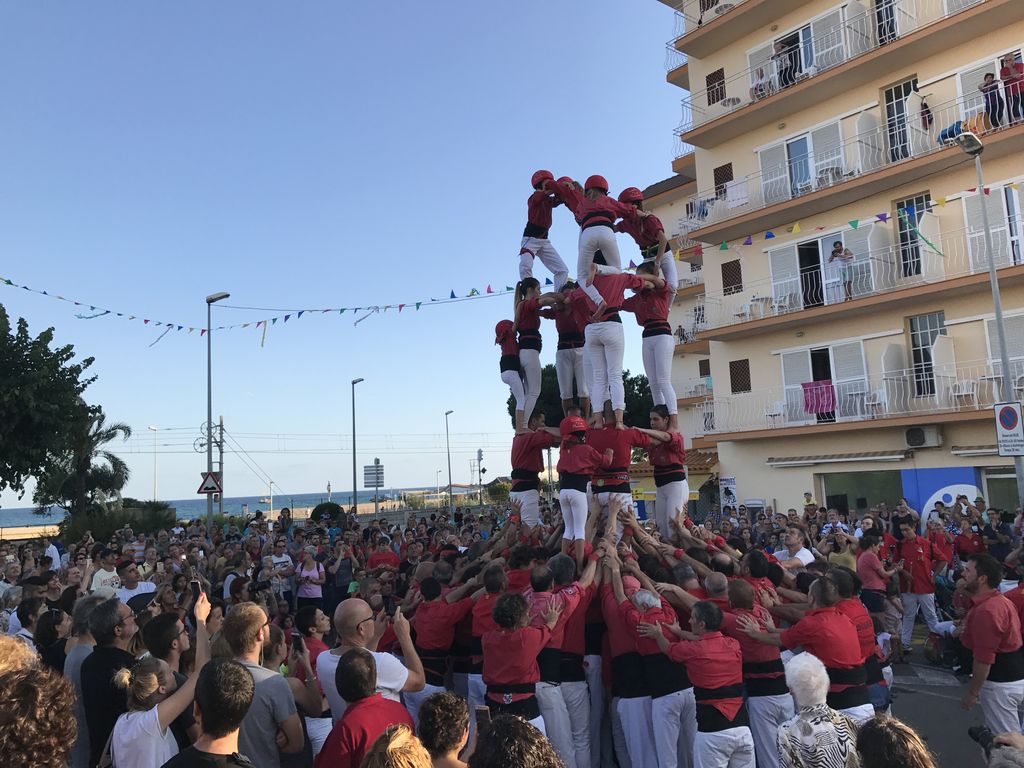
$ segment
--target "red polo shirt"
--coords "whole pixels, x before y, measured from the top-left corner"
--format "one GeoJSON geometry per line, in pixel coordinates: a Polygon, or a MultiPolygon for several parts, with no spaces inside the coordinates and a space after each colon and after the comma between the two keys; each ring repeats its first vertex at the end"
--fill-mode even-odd
{"type": "Polygon", "coordinates": [[[652,214],[642,218],[634,207],[633,212],[624,216],[622,221],[615,225],[614,230],[629,234],[642,250],[658,244],[659,240],[658,236],[664,229],[662,222],[652,214]]]}
{"type": "Polygon", "coordinates": [[[408,712],[400,703],[385,699],[379,693],[349,704],[342,716],[333,727],[314,763],[315,768],[359,768],[364,756],[379,736],[391,725],[402,724],[414,730],[415,726],[408,712]]]}
{"type": "Polygon", "coordinates": [[[522,594],[530,588],[530,568],[521,568],[507,571],[508,587],[508,591],[515,593],[522,594]]]}
{"type": "MultiPolygon", "coordinates": [[[[498,629],[484,634],[482,638],[483,658],[483,680],[488,685],[511,685],[536,683],[541,679],[536,657],[550,639],[551,631],[544,625],[543,627],[528,627],[514,630],[498,629]]],[[[532,694],[511,694],[512,702],[527,698],[532,694]]],[[[500,703],[504,697],[500,694],[488,694],[488,698],[500,703]]]]}
{"type": "Polygon", "coordinates": [[[629,493],[629,477],[628,473],[633,447],[647,447],[652,441],[645,433],[635,428],[616,429],[614,424],[608,424],[603,429],[587,430],[587,444],[595,450],[603,453],[607,449],[614,451],[610,463],[595,470],[592,477],[592,489],[595,494],[605,491],[615,491],[624,486],[623,493],[629,493]]]}
{"type": "Polygon", "coordinates": [[[552,210],[561,204],[561,200],[556,196],[542,190],[535,190],[528,199],[528,224],[545,231],[543,237],[547,238],[547,232],[552,224],[552,210]]]}
{"type": "Polygon", "coordinates": [[[860,650],[863,661],[875,654],[877,647],[877,641],[872,620],[863,603],[857,598],[848,598],[837,603],[835,607],[839,613],[847,617],[853,624],[856,630],[860,650]]]}
{"type": "Polygon", "coordinates": [[[1014,604],[995,589],[975,596],[965,618],[963,631],[960,637],[962,644],[972,651],[976,660],[985,664],[995,664],[997,654],[1010,653],[1019,650],[1022,646],[1020,618],[1014,604]]]}
{"type": "MultiPolygon", "coordinates": [[[[827,668],[838,669],[849,669],[862,666],[863,661],[856,626],[834,606],[809,610],[799,622],[781,633],[780,637],[783,647],[790,649],[800,646],[821,660],[827,668]]],[[[839,692],[851,686],[838,684],[830,686],[830,692],[839,692]]]]}
{"type": "MultiPolygon", "coordinates": [[[[910,571],[911,575],[909,588],[904,591],[914,594],[932,594],[935,590],[933,567],[933,563],[941,559],[930,542],[921,536],[915,536],[912,540],[908,539],[901,541],[898,548],[897,560],[904,560],[904,569],[910,571]]],[[[908,581],[906,576],[901,575],[902,586],[906,587],[908,581]]]]}
{"type": "Polygon", "coordinates": [[[596,585],[592,584],[588,587],[580,591],[580,601],[578,606],[571,615],[565,625],[562,646],[562,652],[581,656],[585,654],[585,648],[586,627],[589,609],[597,590],[596,585]]]}
{"type": "Polygon", "coordinates": [[[953,542],[947,538],[948,534],[944,529],[940,531],[929,531],[927,538],[931,543],[936,554],[936,560],[946,562],[952,562],[953,548],[953,542]]]}
{"type": "Polygon", "coordinates": [[[473,598],[467,597],[450,604],[442,597],[419,605],[414,616],[414,624],[416,631],[416,646],[421,649],[436,650],[449,650],[454,640],[456,625],[474,608],[473,598]]]}
{"type": "MultiPolygon", "coordinates": [[[[669,646],[667,654],[672,661],[685,664],[691,681],[696,689],[715,689],[742,684],[742,653],[738,641],[717,631],[704,633],[695,641],[680,641],[669,646]]],[[[695,690],[697,705],[711,705],[729,720],[733,720],[743,703],[742,696],[717,699],[702,700],[699,692],[695,690]]]]}
{"type": "Polygon", "coordinates": [[[966,561],[970,555],[985,552],[985,546],[979,533],[971,531],[967,534],[961,533],[954,539],[953,547],[957,555],[962,561],[966,561]]]}

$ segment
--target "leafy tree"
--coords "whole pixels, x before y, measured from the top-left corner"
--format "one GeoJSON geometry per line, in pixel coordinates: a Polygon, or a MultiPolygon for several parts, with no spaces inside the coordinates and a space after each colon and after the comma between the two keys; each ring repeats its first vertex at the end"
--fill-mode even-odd
{"type": "Polygon", "coordinates": [[[321,502],[312,509],[311,516],[316,522],[320,521],[322,513],[326,512],[330,515],[330,519],[334,521],[338,520],[343,513],[341,506],[333,502],[321,502]]]}
{"type": "MultiPolygon", "coordinates": [[[[648,418],[653,402],[647,377],[643,374],[631,375],[628,370],[623,372],[625,395],[625,406],[624,419],[628,425],[648,426],[648,418]]],[[[550,364],[543,366],[540,396],[536,408],[544,412],[547,426],[557,426],[563,417],[555,366],[550,364]]],[[[510,395],[507,401],[507,410],[514,427],[514,398],[510,395]]],[[[599,407],[595,402],[594,407],[599,407]]]]}
{"type": "Polygon", "coordinates": [[[119,500],[121,489],[127,484],[130,474],[127,464],[104,446],[118,438],[126,440],[131,436],[131,427],[122,423],[107,424],[105,413],[98,407],[74,424],[65,450],[51,461],[49,466],[38,476],[34,500],[37,507],[60,506],[73,516],[106,511],[109,499],[119,500]]]}
{"type": "Polygon", "coordinates": [[[499,481],[495,481],[485,487],[489,501],[493,504],[498,505],[503,505],[508,501],[511,489],[510,483],[499,481]]]}
{"type": "Polygon", "coordinates": [[[8,488],[23,496],[27,478],[38,476],[50,467],[51,462],[66,451],[71,429],[88,415],[88,408],[80,396],[96,378],[83,375],[93,362],[91,357],[75,363],[72,345],[52,348],[54,329],[50,328],[32,339],[25,319],[18,319],[17,330],[12,332],[10,319],[4,307],[0,304],[0,491],[8,488]]]}

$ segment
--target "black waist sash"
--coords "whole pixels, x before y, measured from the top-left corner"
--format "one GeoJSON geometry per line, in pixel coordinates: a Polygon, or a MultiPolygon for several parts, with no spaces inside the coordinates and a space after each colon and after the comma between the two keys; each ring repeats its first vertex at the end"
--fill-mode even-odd
{"type": "Polygon", "coordinates": [[[542,337],[539,329],[520,329],[518,332],[518,342],[521,349],[529,349],[539,351],[542,349],[542,337]]]}
{"type": "Polygon", "coordinates": [[[568,350],[582,348],[585,342],[584,334],[581,332],[559,332],[558,339],[557,350],[568,350]]]}
{"type": "Polygon", "coordinates": [[[416,647],[417,654],[420,658],[424,668],[425,682],[430,685],[440,686],[444,686],[444,677],[447,671],[447,662],[449,653],[449,649],[424,649],[416,647]]]}
{"type": "Polygon", "coordinates": [[[572,682],[584,682],[586,678],[583,656],[579,654],[562,651],[561,653],[560,678],[563,683],[572,682]]]}
{"type": "Polygon", "coordinates": [[[1005,653],[997,653],[987,679],[993,682],[1012,682],[1024,679],[1024,656],[1019,648],[1017,651],[1005,653]]]}
{"type": "Polygon", "coordinates": [[[674,662],[661,652],[653,655],[642,656],[642,662],[646,689],[654,699],[692,687],[685,665],[674,662]]]}
{"type": "Polygon", "coordinates": [[[642,338],[647,338],[662,335],[671,335],[672,332],[670,324],[665,320],[649,320],[644,323],[644,330],[642,334],[642,338]]]}
{"type": "Polygon", "coordinates": [[[613,224],[612,214],[601,211],[595,211],[586,214],[580,222],[581,231],[596,226],[603,226],[612,228],[613,224]]]}
{"type": "Polygon", "coordinates": [[[612,678],[612,697],[629,698],[637,698],[649,695],[645,685],[642,657],[636,652],[629,652],[612,658],[611,662],[612,678]]]}
{"type": "Polygon", "coordinates": [[[499,362],[499,368],[501,373],[508,371],[512,371],[521,372],[521,366],[518,355],[509,354],[507,355],[502,355],[499,362]]]}
{"type": "Polygon", "coordinates": [[[745,704],[741,703],[740,708],[731,721],[719,710],[708,702],[715,700],[742,698],[743,694],[743,684],[736,684],[714,688],[694,687],[694,694],[696,701],[696,712],[698,732],[711,733],[738,727],[749,725],[749,718],[745,704]]]}
{"type": "Polygon", "coordinates": [[[785,670],[781,657],[774,660],[757,662],[744,662],[742,668],[747,697],[771,696],[785,694],[789,692],[786,684],[784,674],[785,670]],[[751,677],[751,675],[767,675],[764,677],[751,677]]]}
{"type": "Polygon", "coordinates": [[[676,463],[664,465],[655,465],[653,472],[656,487],[661,487],[669,484],[673,482],[680,482],[686,480],[686,474],[684,465],[676,463]]]}
{"type": "Polygon", "coordinates": [[[595,622],[591,623],[586,623],[584,628],[585,650],[586,655],[595,655],[600,656],[602,653],[603,639],[606,628],[605,624],[601,622],[595,622]]]}
{"type": "Polygon", "coordinates": [[[834,709],[848,709],[870,703],[865,683],[866,677],[864,665],[855,667],[845,668],[826,667],[831,685],[843,685],[850,686],[840,691],[828,692],[826,702],[834,709]]]}
{"type": "Polygon", "coordinates": [[[559,486],[560,490],[574,490],[585,493],[587,484],[591,480],[589,475],[566,472],[559,474],[559,486]]]}
{"type": "Polygon", "coordinates": [[[540,674],[540,680],[547,683],[561,683],[561,653],[558,648],[544,647],[537,656],[537,661],[540,674]]]}
{"type": "Polygon", "coordinates": [[[524,230],[523,237],[529,237],[541,239],[548,239],[549,235],[549,229],[539,225],[533,224],[528,222],[524,230]]]}
{"type": "Polygon", "coordinates": [[[523,492],[531,490],[538,490],[540,486],[539,479],[539,473],[535,471],[523,469],[514,469],[511,474],[512,484],[511,492],[523,492]]]}

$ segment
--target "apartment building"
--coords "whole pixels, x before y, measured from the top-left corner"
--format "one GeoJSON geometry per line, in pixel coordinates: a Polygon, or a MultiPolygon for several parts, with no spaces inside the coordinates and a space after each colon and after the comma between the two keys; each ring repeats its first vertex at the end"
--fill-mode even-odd
{"type": "Polygon", "coordinates": [[[670,319],[679,336],[674,370],[683,431],[709,471],[736,480],[737,499],[786,509],[809,490],[823,503],[855,510],[906,496],[918,510],[965,493],[1011,509],[1016,505],[1012,461],[996,455],[992,405],[999,400],[999,365],[987,268],[983,211],[988,214],[1002,293],[1016,398],[1024,397],[1024,112],[1013,80],[1024,44],[1024,1],[1012,0],[685,0],[681,4],[662,1],[676,10],[676,34],[670,45],[668,80],[687,90],[677,137],[676,175],[649,188],[649,205],[675,237],[682,284],[670,319]],[[984,142],[985,189],[978,189],[974,164],[952,140],[968,129],[984,142]]]}

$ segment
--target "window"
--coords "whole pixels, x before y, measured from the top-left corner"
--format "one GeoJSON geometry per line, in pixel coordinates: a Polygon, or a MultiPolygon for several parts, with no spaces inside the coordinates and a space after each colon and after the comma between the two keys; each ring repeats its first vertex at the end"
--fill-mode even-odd
{"type": "Polygon", "coordinates": [[[729,362],[730,374],[731,392],[734,394],[747,392],[751,392],[751,385],[749,359],[744,359],[729,362]]]}
{"type": "Polygon", "coordinates": [[[710,376],[710,359],[703,359],[698,361],[698,372],[700,377],[705,377],[710,376]]]}
{"type": "Polygon", "coordinates": [[[930,210],[931,206],[930,194],[926,192],[907,199],[897,201],[895,207],[898,211],[902,208],[906,213],[906,217],[897,214],[897,223],[902,274],[903,278],[921,274],[921,263],[920,244],[917,226],[924,214],[930,210]]]}
{"type": "Polygon", "coordinates": [[[706,75],[707,103],[709,107],[719,103],[726,98],[726,90],[725,83],[724,68],[721,68],[706,75]]]}
{"type": "Polygon", "coordinates": [[[911,151],[909,133],[907,129],[907,121],[906,100],[910,93],[917,90],[917,78],[915,77],[886,90],[885,95],[886,124],[890,161],[894,162],[911,157],[911,151]]]}
{"type": "Polygon", "coordinates": [[[1020,264],[1022,259],[1021,240],[1021,216],[1015,192],[1011,186],[1007,185],[1003,191],[1006,206],[1010,245],[1010,252],[1013,264],[1020,264]]]}
{"type": "Polygon", "coordinates": [[[742,279],[742,272],[740,260],[738,259],[721,264],[721,270],[724,295],[731,295],[737,293],[742,292],[743,288],[742,279]]]}
{"type": "Polygon", "coordinates": [[[812,187],[811,169],[812,163],[810,141],[809,137],[805,135],[787,142],[786,147],[790,186],[790,197],[796,197],[811,191],[812,187]]]}
{"type": "Polygon", "coordinates": [[[716,197],[721,198],[725,197],[726,193],[727,184],[734,180],[732,163],[730,163],[714,168],[713,173],[716,197]]]}
{"type": "Polygon", "coordinates": [[[912,357],[914,373],[915,391],[917,396],[930,396],[936,393],[932,354],[932,346],[936,338],[940,335],[947,335],[944,320],[944,311],[915,316],[909,318],[912,357]]]}

